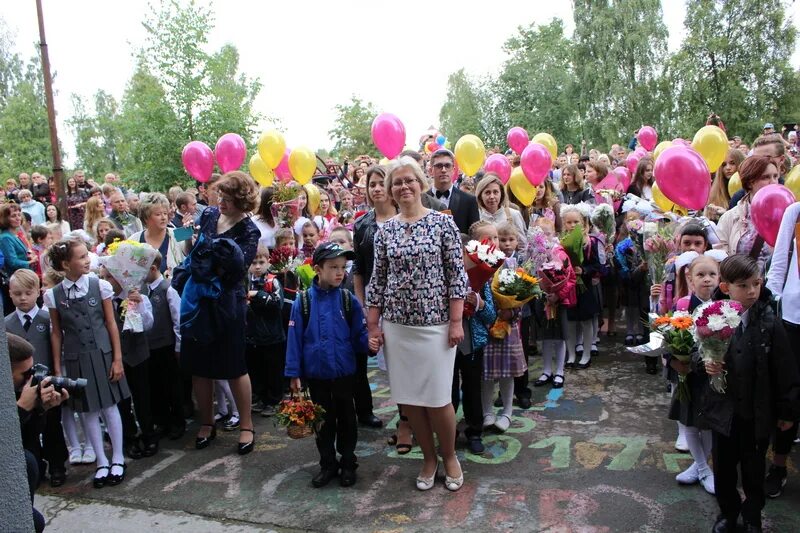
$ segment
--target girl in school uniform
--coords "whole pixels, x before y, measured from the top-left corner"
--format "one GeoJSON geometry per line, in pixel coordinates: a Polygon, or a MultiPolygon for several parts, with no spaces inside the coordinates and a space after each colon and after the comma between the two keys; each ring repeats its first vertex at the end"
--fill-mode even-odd
{"type": "Polygon", "coordinates": [[[70,407],[80,415],[97,460],[97,467],[93,482],[95,488],[122,483],[125,475],[122,424],[117,404],[131,395],[124,375],[120,338],[112,303],[114,291],[109,282],[90,275],[90,260],[87,246],[79,239],[64,239],[53,245],[48,252],[48,257],[53,268],[64,273],[65,279],[45,293],[44,301],[49,310],[52,325],[51,338],[55,374],[86,379],[88,383],[82,394],[70,397],[70,407]],[[100,419],[101,414],[112,441],[112,456],[110,465],[104,450],[100,419]]]}

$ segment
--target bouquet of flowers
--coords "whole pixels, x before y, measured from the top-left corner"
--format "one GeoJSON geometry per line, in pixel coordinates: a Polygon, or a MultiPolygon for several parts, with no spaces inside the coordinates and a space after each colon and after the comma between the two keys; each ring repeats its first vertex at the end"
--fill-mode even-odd
{"type": "Polygon", "coordinates": [[[644,242],[643,247],[649,270],[651,283],[663,283],[665,276],[665,272],[668,258],[673,255],[676,250],[672,225],[660,225],[655,222],[648,222],[644,224],[643,231],[644,242]]]}
{"type": "Polygon", "coordinates": [[[307,397],[295,397],[294,394],[291,398],[281,401],[279,405],[278,411],[275,416],[276,422],[280,425],[287,428],[287,432],[288,436],[294,439],[298,439],[307,437],[318,431],[324,422],[323,417],[325,411],[320,405],[316,404],[307,397]]]}
{"type": "MultiPolygon", "coordinates": [[[[561,246],[568,255],[573,268],[582,266],[584,259],[584,232],[582,224],[578,224],[570,231],[563,233],[560,239],[561,246]]],[[[586,289],[581,276],[577,276],[577,283],[578,289],[582,294],[586,289]]]]}
{"type": "Polygon", "coordinates": [[[306,290],[310,288],[316,273],[311,265],[312,260],[311,256],[303,262],[303,263],[296,267],[294,271],[299,281],[302,290],[306,290]]]}
{"type": "Polygon", "coordinates": [[[558,304],[567,307],[573,307],[577,302],[577,296],[575,290],[576,276],[569,262],[568,256],[561,247],[557,245],[553,248],[551,258],[539,268],[538,272],[540,287],[544,293],[559,296],[559,302],[554,304],[547,300],[545,307],[545,314],[547,321],[556,319],[558,304]]]}
{"type": "MultiPolygon", "coordinates": [[[[660,333],[669,349],[672,356],[682,362],[686,363],[690,361],[690,353],[695,344],[695,339],[691,330],[694,322],[692,316],[684,312],[673,313],[655,317],[651,324],[652,329],[660,333]]],[[[691,397],[685,375],[679,373],[679,380],[677,392],[677,397],[680,402],[688,402],[691,397]]]]}
{"type": "Polygon", "coordinates": [[[631,237],[627,237],[616,245],[615,250],[615,257],[616,261],[619,266],[621,275],[625,279],[629,279],[632,274],[638,267],[641,262],[641,257],[638,251],[635,243],[631,237]]]}
{"type": "Polygon", "coordinates": [[[538,272],[542,266],[552,260],[552,255],[554,247],[558,242],[554,239],[549,238],[541,228],[537,226],[533,226],[528,230],[527,237],[527,244],[524,255],[532,265],[532,272],[538,272]]]}
{"type": "MultiPolygon", "coordinates": [[[[534,298],[542,295],[538,279],[530,274],[531,263],[525,263],[521,267],[514,269],[507,268],[497,271],[492,281],[492,289],[495,306],[500,310],[511,310],[520,308],[534,298]]],[[[490,333],[494,338],[502,339],[511,332],[511,323],[507,320],[498,317],[495,323],[490,329],[490,333]]]]}
{"type": "Polygon", "coordinates": [[[269,259],[270,266],[270,270],[275,273],[282,273],[293,269],[297,267],[299,263],[297,250],[293,247],[289,246],[282,246],[271,251],[269,259]]]}
{"type": "MultiPolygon", "coordinates": [[[[101,263],[120,285],[125,293],[141,287],[155,259],[157,251],[148,244],[130,240],[116,241],[107,247],[107,255],[100,258],[101,263]]],[[[121,305],[124,315],[123,331],[144,332],[142,318],[135,305],[131,306],[126,298],[121,305]]]]}
{"type": "MultiPolygon", "coordinates": [[[[721,300],[703,304],[695,310],[693,317],[695,325],[694,336],[699,346],[701,355],[704,362],[719,362],[723,361],[732,337],[736,329],[741,323],[741,315],[743,308],[740,303],[732,300],[721,300]]],[[[716,392],[723,394],[727,386],[725,372],[719,374],[714,376],[709,376],[711,388],[716,392]]]]}
{"type": "Polygon", "coordinates": [[[605,236],[605,243],[613,243],[615,232],[616,222],[613,208],[608,204],[601,204],[596,206],[591,216],[591,222],[605,236]]]}
{"type": "Polygon", "coordinates": [[[297,198],[300,192],[299,188],[281,184],[277,184],[274,188],[271,209],[273,216],[278,222],[278,226],[291,228],[299,215],[299,206],[297,198]]]}
{"type": "MultiPolygon", "coordinates": [[[[493,277],[495,273],[503,264],[505,260],[505,254],[499,250],[488,240],[480,241],[472,240],[467,243],[465,248],[466,254],[464,261],[471,289],[475,292],[480,293],[486,283],[493,277]]],[[[465,312],[469,316],[475,312],[469,305],[465,312]]]]}

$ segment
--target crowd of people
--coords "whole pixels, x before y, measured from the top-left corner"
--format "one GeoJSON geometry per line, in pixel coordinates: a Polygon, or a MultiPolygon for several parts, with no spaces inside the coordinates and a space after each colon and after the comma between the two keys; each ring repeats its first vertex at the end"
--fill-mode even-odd
{"type": "MultiPolygon", "coordinates": [[[[787,480],[786,458],[797,435],[799,382],[796,346],[800,345],[800,276],[791,259],[797,256],[795,225],[800,219],[800,202],[787,210],[774,250],[756,231],[749,213],[751,198],[763,187],[781,181],[795,162],[797,134],[782,137],[769,123],[749,147],[735,137],[714,181],[706,210],[686,216],[661,211],[653,202],[653,153],[640,159],[629,187],[601,192],[598,186],[635,146],[613,145],[607,153],[568,144],[528,206],[496,174],[480,171],[474,176],[454,175],[455,157],[448,149],[407,151],[384,166],[366,155],[340,167],[333,162],[309,184],[284,183],[260,188],[248,174],[233,171],[186,190],[176,186],[163,193],[135,193],[110,173],[101,186],[77,170],[66,182],[67,213],[59,212],[52,187],[40,173],[8,180],[0,213],[0,245],[6,329],[33,344],[35,361],[48,365],[56,374],[90,381],[83,393],[50,410],[37,427],[26,426],[25,443],[54,487],[65,483],[66,464],[96,464],[95,488],[123,483],[126,460],[158,454],[160,438],[181,439],[190,418],[198,422],[196,449],[212,446],[218,429],[240,432],[237,454],[252,452],[256,439],[253,415],[274,416],[286,394],[308,389],[311,399],[326,411],[316,439],[321,465],[311,484],[320,488],[338,477],[342,487],[356,483],[358,425],[380,428],[384,422],[373,414],[366,360],[376,354],[387,374],[400,419],[388,442],[402,455],[418,444],[424,457],[415,487],[429,491],[442,470],[447,490],[458,491],[465,481],[455,450],[463,433],[469,453],[483,453],[483,433],[508,431],[515,408],[531,408],[532,387],[566,387],[569,373],[588,369],[601,354],[601,335],[616,343],[618,319],[626,319],[619,344],[630,347],[649,345],[649,313],[690,312],[711,299],[731,298],[747,309],[724,364],[688,361],[644,349],[644,372],[676,383],[689,380],[692,400],[675,397],[666,416],[678,422],[677,449],[690,452],[695,463],[676,477],[679,484],[699,484],[718,499],[721,513],[713,531],[732,531],[740,513],[751,530],[759,530],[765,497],[779,497],[787,480]],[[142,288],[127,291],[103,264],[118,242],[129,240],[159,251],[142,288]],[[558,280],[540,276],[543,294],[517,307],[498,288],[498,276],[538,261],[539,273],[559,272],[558,280]],[[647,223],[671,227],[675,251],[661,276],[652,269],[639,243],[647,223]],[[478,243],[503,260],[495,277],[474,285],[469,256],[478,243]],[[731,390],[725,394],[708,393],[708,377],[725,371],[731,390]],[[135,333],[123,327],[127,308],[140,312],[145,330],[135,333]],[[542,356],[542,374],[528,376],[530,357],[542,356]],[[113,445],[110,460],[104,451],[101,419],[113,445]],[[737,172],[743,189],[731,197],[728,184],[737,172]],[[746,497],[743,503],[736,488],[739,463],[746,497]],[[774,454],[767,474],[764,461],[771,439],[774,454]],[[455,417],[462,404],[463,422],[455,417]]],[[[509,150],[505,156],[517,167],[521,158],[509,150]]]]}

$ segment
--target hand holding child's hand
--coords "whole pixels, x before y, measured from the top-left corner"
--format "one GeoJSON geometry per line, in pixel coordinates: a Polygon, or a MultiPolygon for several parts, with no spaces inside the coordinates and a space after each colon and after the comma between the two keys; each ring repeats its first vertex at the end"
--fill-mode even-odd
{"type": "Polygon", "coordinates": [[[376,337],[371,337],[368,342],[369,348],[372,353],[375,354],[380,350],[382,343],[380,339],[376,337]]]}
{"type": "Polygon", "coordinates": [[[705,364],[706,373],[711,376],[718,375],[722,373],[724,364],[720,362],[716,362],[706,361],[705,364]]]}
{"type": "Polygon", "coordinates": [[[294,393],[299,393],[301,390],[301,379],[296,377],[291,379],[290,384],[290,390],[294,393]]]}

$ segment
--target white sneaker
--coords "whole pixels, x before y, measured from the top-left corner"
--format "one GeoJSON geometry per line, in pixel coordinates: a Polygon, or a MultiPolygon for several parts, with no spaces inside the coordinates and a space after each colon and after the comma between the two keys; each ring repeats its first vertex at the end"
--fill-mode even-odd
{"type": "Polygon", "coordinates": [[[498,430],[502,433],[506,431],[510,427],[511,421],[509,416],[502,414],[497,417],[494,426],[498,430]]]}
{"type": "Polygon", "coordinates": [[[82,464],[82,451],[80,447],[75,448],[69,448],[69,463],[72,465],[82,464]]]}
{"type": "Polygon", "coordinates": [[[689,452],[689,448],[685,438],[685,435],[679,432],[679,435],[675,443],[675,449],[681,452],[689,452]]]}
{"type": "Polygon", "coordinates": [[[713,472],[707,467],[702,473],[699,477],[700,482],[705,490],[710,494],[713,495],[715,494],[715,484],[713,472]]]}
{"type": "Polygon", "coordinates": [[[484,416],[483,423],[483,429],[486,429],[495,425],[496,421],[496,419],[495,415],[488,415],[484,416]]]}
{"type": "Polygon", "coordinates": [[[676,477],[676,481],[680,484],[687,485],[696,484],[699,480],[699,471],[697,463],[693,462],[691,466],[686,470],[680,473],[676,477]]]}
{"type": "Polygon", "coordinates": [[[92,464],[96,462],[96,454],[94,450],[91,446],[88,446],[83,449],[81,462],[84,464],[92,464]]]}

